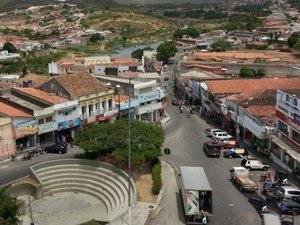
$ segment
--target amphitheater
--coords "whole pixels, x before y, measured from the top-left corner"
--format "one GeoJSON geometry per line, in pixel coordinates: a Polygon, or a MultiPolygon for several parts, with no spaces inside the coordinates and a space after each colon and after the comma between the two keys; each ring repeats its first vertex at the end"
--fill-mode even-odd
{"type": "MultiPolygon", "coordinates": [[[[61,159],[40,163],[32,167],[30,177],[31,182],[28,182],[12,185],[9,190],[10,194],[18,197],[28,195],[34,197],[32,201],[29,200],[24,210],[23,224],[30,224],[33,220],[36,225],[61,225],[73,225],[82,223],[92,219],[99,221],[103,224],[127,224],[129,195],[128,190],[128,174],[114,166],[103,162],[77,159],[61,159]]],[[[141,225],[146,223],[150,213],[151,205],[144,203],[137,203],[137,193],[134,181],[131,178],[131,191],[130,189],[132,212],[132,217],[136,220],[135,224],[141,225]]]]}

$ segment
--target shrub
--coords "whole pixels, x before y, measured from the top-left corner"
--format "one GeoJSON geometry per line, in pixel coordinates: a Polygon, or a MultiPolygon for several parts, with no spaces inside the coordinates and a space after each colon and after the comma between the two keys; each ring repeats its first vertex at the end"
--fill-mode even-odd
{"type": "Polygon", "coordinates": [[[153,182],[152,187],[152,193],[156,195],[159,194],[162,184],[161,177],[161,165],[162,164],[159,163],[155,164],[152,168],[152,178],[153,182]]]}

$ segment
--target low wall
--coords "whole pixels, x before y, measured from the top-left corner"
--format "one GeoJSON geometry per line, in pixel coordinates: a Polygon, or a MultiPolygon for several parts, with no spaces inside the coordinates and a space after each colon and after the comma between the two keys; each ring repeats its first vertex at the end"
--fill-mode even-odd
{"type": "MultiPolygon", "coordinates": [[[[287,64],[281,63],[276,64],[260,63],[232,63],[212,62],[200,62],[202,63],[196,62],[192,62],[200,65],[213,66],[220,66],[227,69],[225,73],[229,75],[234,74],[239,74],[242,67],[248,67],[252,69],[256,70],[259,68],[261,68],[265,70],[267,75],[280,76],[300,76],[300,64],[289,65],[287,64]]],[[[190,62],[186,63],[182,63],[182,66],[188,65],[192,63],[190,62]]]]}

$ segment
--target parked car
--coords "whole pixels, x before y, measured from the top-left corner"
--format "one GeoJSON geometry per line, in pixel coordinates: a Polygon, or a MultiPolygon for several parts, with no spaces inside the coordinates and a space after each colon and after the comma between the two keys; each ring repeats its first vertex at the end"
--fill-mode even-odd
{"type": "Polygon", "coordinates": [[[258,170],[267,170],[269,169],[269,165],[265,163],[263,163],[256,159],[250,159],[244,158],[241,162],[241,166],[242,166],[248,169],[253,170],[257,169],[258,170]]]}
{"type": "Polygon", "coordinates": [[[226,132],[222,131],[223,132],[214,132],[212,138],[218,139],[222,141],[225,140],[233,139],[231,138],[233,137],[226,132]]]}
{"type": "Polygon", "coordinates": [[[173,100],[172,101],[172,105],[177,106],[179,106],[179,100],[175,99],[173,100]]]}
{"type": "Polygon", "coordinates": [[[219,157],[221,153],[221,148],[218,144],[211,142],[205,142],[203,145],[203,149],[207,156],[214,156],[219,157]]]}
{"type": "Polygon", "coordinates": [[[212,137],[215,132],[225,132],[220,129],[215,129],[207,128],[205,131],[207,135],[207,137],[212,137]]]}
{"type": "Polygon", "coordinates": [[[287,199],[283,202],[279,202],[276,204],[279,209],[280,209],[282,214],[291,214],[295,215],[295,216],[300,214],[300,196],[294,196],[293,198],[287,199]],[[281,205],[284,204],[284,206],[281,205]]]}
{"type": "Polygon", "coordinates": [[[229,158],[236,158],[248,155],[248,153],[246,149],[242,148],[234,148],[226,150],[223,153],[224,157],[229,158]]]}
{"type": "Polygon", "coordinates": [[[278,187],[277,194],[279,197],[287,199],[288,198],[296,197],[299,196],[300,198],[300,189],[297,187],[293,185],[289,185],[287,186],[286,185],[278,187]]]}
{"type": "Polygon", "coordinates": [[[229,149],[233,148],[238,147],[240,146],[238,141],[234,140],[224,140],[222,141],[218,141],[217,144],[223,149],[229,149]]]}
{"type": "Polygon", "coordinates": [[[263,210],[263,207],[267,206],[269,203],[269,202],[260,196],[258,195],[254,195],[256,196],[250,197],[248,198],[248,202],[256,209],[259,214],[261,214],[263,210]]]}
{"type": "Polygon", "coordinates": [[[59,143],[57,144],[56,144],[49,146],[44,149],[46,153],[52,153],[63,154],[67,152],[67,146],[64,144],[59,143]]]}

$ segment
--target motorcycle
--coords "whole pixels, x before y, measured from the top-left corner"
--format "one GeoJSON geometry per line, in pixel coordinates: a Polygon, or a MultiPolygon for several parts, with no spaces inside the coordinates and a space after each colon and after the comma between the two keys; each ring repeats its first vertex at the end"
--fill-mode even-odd
{"type": "Polygon", "coordinates": [[[29,153],[25,154],[22,158],[22,160],[30,160],[32,157],[33,156],[29,153]]]}
{"type": "Polygon", "coordinates": [[[183,107],[180,107],[180,113],[183,113],[183,107]]]}

